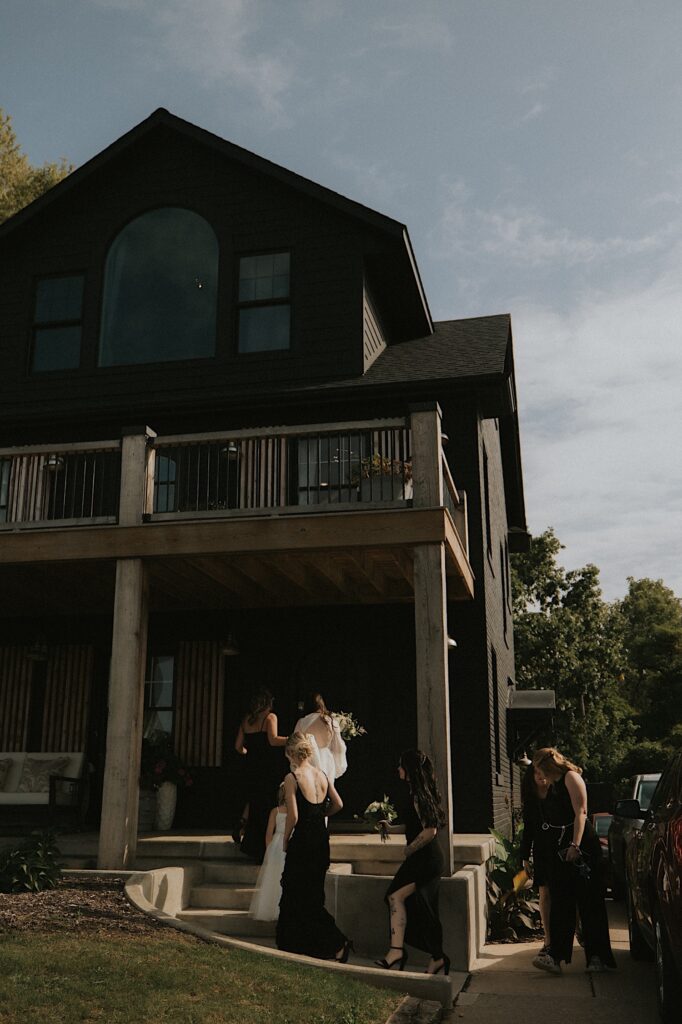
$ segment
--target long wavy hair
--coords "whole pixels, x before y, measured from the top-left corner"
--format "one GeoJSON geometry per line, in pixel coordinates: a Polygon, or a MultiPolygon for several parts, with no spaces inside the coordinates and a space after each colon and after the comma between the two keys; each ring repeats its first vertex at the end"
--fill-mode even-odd
{"type": "Polygon", "coordinates": [[[556,748],[550,747],[545,747],[537,750],[533,756],[532,761],[532,766],[541,770],[558,772],[564,777],[569,770],[582,775],[582,769],[564,756],[556,748]]]}
{"type": "Polygon", "coordinates": [[[434,822],[438,828],[446,824],[446,816],[442,806],[439,790],[431,760],[423,751],[411,749],[402,752],[400,756],[400,764],[406,774],[408,784],[416,806],[417,812],[422,823],[434,822]]]}
{"type": "Polygon", "coordinates": [[[268,712],[272,709],[274,700],[273,695],[267,688],[261,688],[254,691],[250,697],[246,718],[250,726],[253,725],[264,710],[268,712]]]}
{"type": "Polygon", "coordinates": [[[324,718],[331,721],[331,715],[320,692],[316,690],[312,690],[305,695],[302,709],[305,715],[317,712],[324,718]]]}

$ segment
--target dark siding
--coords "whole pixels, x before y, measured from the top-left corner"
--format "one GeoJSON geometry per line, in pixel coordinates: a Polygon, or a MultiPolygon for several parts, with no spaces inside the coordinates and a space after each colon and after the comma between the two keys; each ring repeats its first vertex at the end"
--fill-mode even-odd
{"type": "Polygon", "coordinates": [[[378,313],[370,291],[365,284],[363,299],[363,336],[364,370],[368,369],[386,347],[386,342],[384,333],[378,313]]]}

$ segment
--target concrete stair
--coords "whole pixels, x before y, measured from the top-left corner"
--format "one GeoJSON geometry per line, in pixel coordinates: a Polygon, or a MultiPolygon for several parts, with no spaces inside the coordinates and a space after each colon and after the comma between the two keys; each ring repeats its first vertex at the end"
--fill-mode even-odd
{"type": "Polygon", "coordinates": [[[199,907],[190,907],[180,912],[176,915],[179,920],[194,924],[216,933],[236,937],[258,937],[275,936],[275,922],[256,921],[249,916],[248,910],[199,907]]]}

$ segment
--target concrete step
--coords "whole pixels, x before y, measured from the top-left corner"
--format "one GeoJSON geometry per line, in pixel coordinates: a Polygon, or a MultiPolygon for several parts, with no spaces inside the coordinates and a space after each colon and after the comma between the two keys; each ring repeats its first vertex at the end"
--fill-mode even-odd
{"type": "Polygon", "coordinates": [[[252,919],[245,910],[229,909],[187,908],[176,915],[178,919],[197,925],[213,932],[238,937],[262,937],[275,936],[275,922],[265,922],[252,919]]]}
{"type": "Polygon", "coordinates": [[[246,886],[255,884],[260,869],[259,865],[249,862],[242,858],[238,861],[204,861],[202,866],[204,870],[203,883],[214,883],[220,885],[246,886]]]}
{"type": "Polygon", "coordinates": [[[138,837],[137,857],[167,858],[167,864],[175,858],[190,859],[207,859],[218,858],[225,860],[245,861],[244,856],[229,836],[214,837],[206,836],[145,834],[138,837]]]}
{"type": "Polygon", "coordinates": [[[240,887],[229,885],[218,885],[211,883],[203,883],[193,888],[190,893],[188,910],[200,908],[248,910],[256,889],[252,887],[240,887]]]}

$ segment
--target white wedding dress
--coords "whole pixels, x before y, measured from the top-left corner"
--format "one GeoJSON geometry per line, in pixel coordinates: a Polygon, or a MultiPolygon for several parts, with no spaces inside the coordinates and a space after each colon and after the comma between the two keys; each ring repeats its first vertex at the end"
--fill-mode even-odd
{"type": "Polygon", "coordinates": [[[252,918],[265,921],[274,921],[278,919],[279,913],[279,904],[281,897],[281,879],[286,855],[283,849],[283,842],[286,819],[286,813],[277,812],[275,830],[271,841],[266,850],[264,859],[257,878],[256,889],[250,905],[249,913],[252,918]]]}
{"type": "Polygon", "coordinates": [[[330,781],[334,783],[336,779],[343,775],[347,769],[346,744],[341,735],[337,720],[332,717],[332,734],[329,744],[323,747],[319,746],[315,737],[309,730],[311,726],[320,716],[316,711],[298,720],[294,729],[295,732],[300,732],[306,735],[310,741],[313,749],[313,764],[322,770],[330,781]]]}

